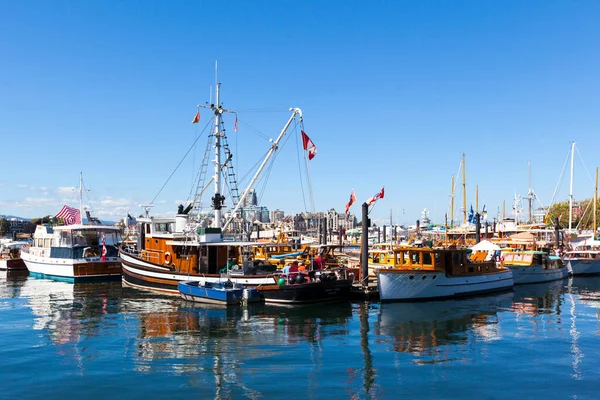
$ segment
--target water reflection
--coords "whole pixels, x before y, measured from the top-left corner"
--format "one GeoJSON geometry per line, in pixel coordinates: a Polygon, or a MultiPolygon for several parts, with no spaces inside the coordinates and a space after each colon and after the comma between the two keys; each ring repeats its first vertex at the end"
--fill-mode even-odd
{"type": "Polygon", "coordinates": [[[514,287],[514,292],[513,303],[510,310],[518,314],[526,314],[532,316],[537,316],[543,314],[551,314],[560,315],[563,302],[562,294],[563,294],[567,285],[567,279],[548,282],[534,284],[518,285],[514,287]]]}
{"type": "Polygon", "coordinates": [[[474,338],[478,340],[488,341],[500,339],[501,335],[497,325],[498,318],[496,313],[512,305],[512,293],[504,293],[498,295],[439,301],[402,303],[384,303],[380,305],[380,312],[374,329],[378,335],[388,336],[392,338],[392,347],[395,352],[410,353],[414,355],[432,357],[428,362],[418,358],[415,363],[429,363],[446,362],[450,360],[447,349],[452,345],[465,345],[474,338]]]}

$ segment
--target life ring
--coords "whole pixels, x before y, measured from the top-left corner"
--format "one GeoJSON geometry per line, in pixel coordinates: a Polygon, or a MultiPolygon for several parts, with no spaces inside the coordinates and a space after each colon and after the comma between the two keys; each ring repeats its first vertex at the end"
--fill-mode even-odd
{"type": "Polygon", "coordinates": [[[171,256],[170,252],[166,252],[164,255],[164,262],[167,266],[168,265],[171,263],[171,256]]]}

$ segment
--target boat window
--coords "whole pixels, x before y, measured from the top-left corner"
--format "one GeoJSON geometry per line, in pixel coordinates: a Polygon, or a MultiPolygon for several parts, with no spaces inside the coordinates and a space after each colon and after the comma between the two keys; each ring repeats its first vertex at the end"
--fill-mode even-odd
{"type": "MultiPolygon", "coordinates": [[[[533,255],[528,254],[524,254],[526,255],[523,255],[523,261],[529,263],[531,263],[533,258],[533,255]]],[[[541,255],[536,255],[535,258],[536,258],[536,262],[541,263],[541,255]]]]}
{"type": "Polygon", "coordinates": [[[422,253],[422,261],[423,265],[426,265],[431,266],[432,264],[432,258],[431,253],[427,252],[423,252],[425,253],[422,253]]]}
{"type": "Polygon", "coordinates": [[[452,254],[452,261],[453,265],[457,266],[458,265],[462,265],[460,254],[456,252],[455,252],[453,253],[452,254]]]}
{"type": "Polygon", "coordinates": [[[410,252],[410,263],[413,265],[420,265],[420,256],[419,258],[420,253],[418,252],[410,252]]]}
{"type": "Polygon", "coordinates": [[[436,252],[434,254],[434,266],[440,266],[442,264],[441,259],[441,253],[437,252],[436,252]]]}

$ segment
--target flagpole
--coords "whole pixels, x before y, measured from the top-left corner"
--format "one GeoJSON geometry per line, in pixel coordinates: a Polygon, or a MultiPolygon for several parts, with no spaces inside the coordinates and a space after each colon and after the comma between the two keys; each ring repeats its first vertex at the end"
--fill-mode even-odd
{"type": "Polygon", "coordinates": [[[80,219],[80,223],[83,224],[83,214],[82,195],[83,191],[82,186],[82,171],[80,171],[80,175],[79,196],[79,205],[80,219]]]}
{"type": "Polygon", "coordinates": [[[466,181],[465,160],[465,153],[462,153],[462,176],[463,184],[462,182],[463,188],[463,222],[466,226],[467,220],[467,216],[466,203],[467,205],[466,196],[466,181]]]}

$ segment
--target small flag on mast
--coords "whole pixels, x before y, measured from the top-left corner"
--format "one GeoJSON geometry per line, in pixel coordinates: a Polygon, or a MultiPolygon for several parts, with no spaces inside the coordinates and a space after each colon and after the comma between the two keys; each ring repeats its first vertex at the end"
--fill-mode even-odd
{"type": "Polygon", "coordinates": [[[235,120],[234,127],[234,131],[237,132],[238,130],[238,120],[237,115],[235,120]]]}
{"type": "Polygon", "coordinates": [[[380,192],[376,194],[372,197],[367,200],[366,203],[369,206],[381,198],[384,198],[384,188],[382,188],[380,192]]]}
{"type": "Polygon", "coordinates": [[[314,158],[317,153],[317,151],[316,147],[310,138],[306,134],[302,129],[301,132],[303,145],[303,149],[308,151],[308,159],[311,160],[314,158]]]}
{"type": "Polygon", "coordinates": [[[348,213],[351,206],[356,200],[356,198],[354,190],[352,190],[352,193],[351,193],[349,202],[346,204],[346,208],[345,212],[348,213]]]}
{"type": "Polygon", "coordinates": [[[200,120],[200,114],[199,110],[198,110],[192,122],[192,124],[198,123],[200,120]]]}
{"type": "Polygon", "coordinates": [[[102,237],[101,243],[102,241],[102,246],[101,261],[106,261],[107,251],[106,245],[105,242],[105,237],[104,233],[101,233],[101,239],[102,237]]]}

